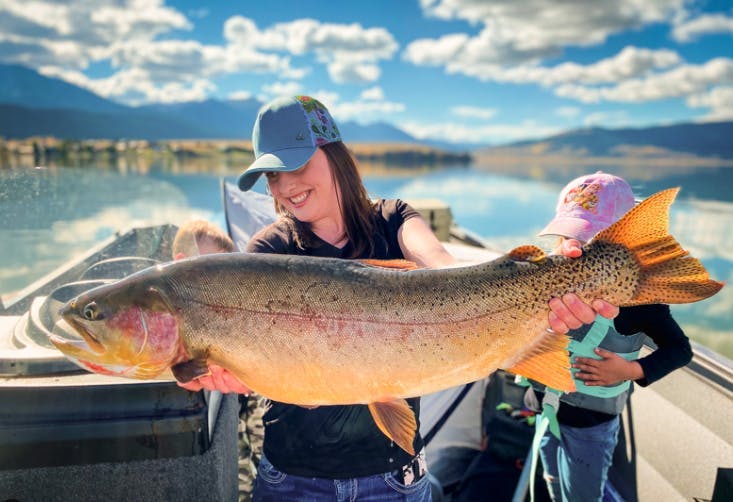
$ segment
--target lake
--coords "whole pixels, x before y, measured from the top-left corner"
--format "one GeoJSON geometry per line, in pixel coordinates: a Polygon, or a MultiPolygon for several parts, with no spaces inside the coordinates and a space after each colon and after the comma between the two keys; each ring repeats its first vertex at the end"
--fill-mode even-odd
{"type": "MultiPolygon", "coordinates": [[[[166,223],[180,224],[193,218],[205,218],[224,225],[220,187],[221,179],[234,181],[238,171],[222,166],[193,169],[153,163],[142,169],[136,166],[67,168],[61,167],[0,169],[0,294],[7,301],[14,293],[48,273],[70,258],[115,233],[132,227],[166,223]]],[[[447,167],[433,170],[380,170],[378,174],[364,174],[365,183],[372,197],[413,199],[438,198],[449,205],[455,222],[504,251],[529,242],[549,250],[555,240],[535,236],[553,214],[558,192],[566,182],[585,171],[544,172],[516,175],[468,167],[447,167]]],[[[671,211],[670,229],[683,246],[702,261],[715,279],[730,283],[733,275],[733,191],[733,169],[715,168],[677,170],[658,168],[629,173],[606,171],[625,175],[640,198],[664,188],[680,186],[682,190],[671,211]]],[[[691,338],[733,359],[733,294],[728,287],[712,298],[692,305],[673,306],[673,313],[691,338]]],[[[262,179],[254,189],[264,193],[262,179]]]]}

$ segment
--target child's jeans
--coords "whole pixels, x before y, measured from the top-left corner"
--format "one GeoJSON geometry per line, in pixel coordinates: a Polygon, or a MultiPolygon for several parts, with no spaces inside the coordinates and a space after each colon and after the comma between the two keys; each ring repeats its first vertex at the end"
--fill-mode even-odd
{"type": "Polygon", "coordinates": [[[617,441],[620,420],[616,416],[613,420],[591,427],[579,428],[560,425],[561,439],[559,440],[548,431],[542,439],[540,445],[540,455],[543,465],[545,478],[552,500],[557,502],[610,500],[604,493],[608,473],[617,441]]]}

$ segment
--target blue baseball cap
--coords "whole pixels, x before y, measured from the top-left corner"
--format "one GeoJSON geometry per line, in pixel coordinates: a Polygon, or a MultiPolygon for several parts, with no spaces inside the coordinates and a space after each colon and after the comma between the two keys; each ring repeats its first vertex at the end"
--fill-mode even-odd
{"type": "Polygon", "coordinates": [[[292,172],[306,164],[316,151],[316,147],[341,140],[339,131],[329,112],[324,105],[312,97],[299,95],[298,96],[278,98],[264,105],[259,112],[253,128],[252,139],[255,160],[238,179],[239,188],[243,191],[249,190],[263,172],[292,172]]]}

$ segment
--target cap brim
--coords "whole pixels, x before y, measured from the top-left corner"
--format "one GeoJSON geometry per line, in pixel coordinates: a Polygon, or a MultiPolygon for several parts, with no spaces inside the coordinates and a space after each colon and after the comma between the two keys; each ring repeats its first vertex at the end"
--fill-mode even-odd
{"type": "Polygon", "coordinates": [[[238,183],[240,190],[245,191],[251,189],[259,177],[264,172],[289,172],[294,171],[305,165],[315,152],[317,147],[310,147],[292,148],[286,149],[270,153],[265,153],[255,160],[244,172],[239,178],[238,183]]]}
{"type": "Polygon", "coordinates": [[[554,219],[541,231],[537,235],[542,236],[553,235],[580,240],[583,242],[587,242],[596,234],[599,229],[597,229],[587,221],[580,218],[564,217],[554,219]]]}

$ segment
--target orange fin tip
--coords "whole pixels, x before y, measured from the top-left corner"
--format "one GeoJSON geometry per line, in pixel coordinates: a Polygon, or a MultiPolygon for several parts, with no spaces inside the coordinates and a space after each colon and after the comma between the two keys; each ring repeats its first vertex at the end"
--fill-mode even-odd
{"type": "Polygon", "coordinates": [[[390,401],[370,403],[368,406],[374,420],[380,430],[400,447],[411,455],[415,455],[413,443],[417,428],[417,424],[414,413],[405,399],[398,399],[390,401]]]}
{"type": "Polygon", "coordinates": [[[507,371],[539,382],[552,388],[566,392],[571,392],[576,390],[570,370],[570,362],[568,349],[569,337],[553,332],[547,332],[524,356],[521,360],[513,364],[507,371]]]}
{"type": "Polygon", "coordinates": [[[402,259],[381,260],[377,259],[361,259],[357,261],[368,266],[387,269],[398,270],[403,270],[403,271],[419,269],[420,267],[414,262],[408,260],[402,259]]]}

